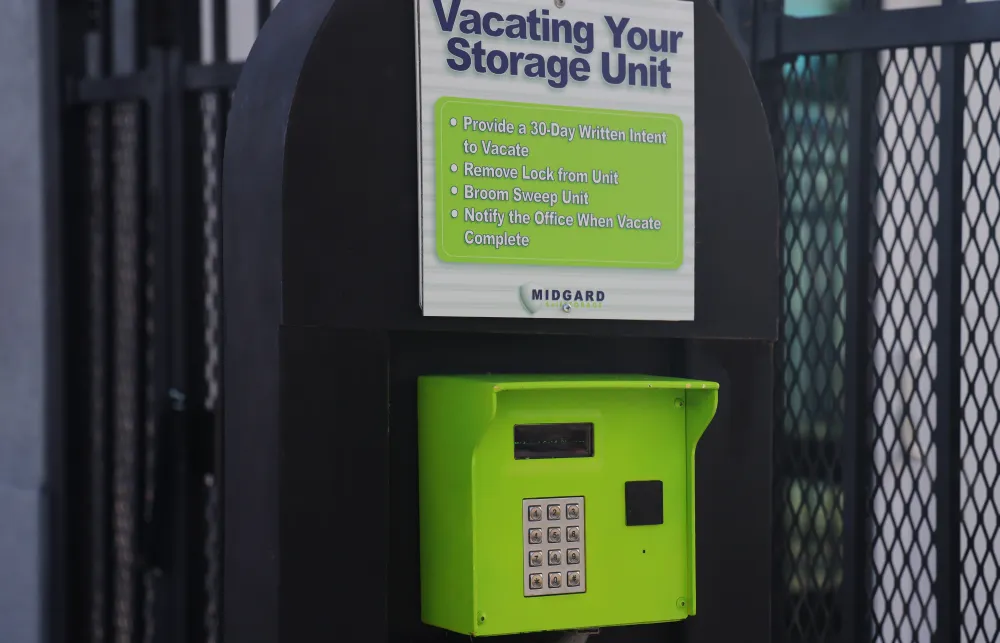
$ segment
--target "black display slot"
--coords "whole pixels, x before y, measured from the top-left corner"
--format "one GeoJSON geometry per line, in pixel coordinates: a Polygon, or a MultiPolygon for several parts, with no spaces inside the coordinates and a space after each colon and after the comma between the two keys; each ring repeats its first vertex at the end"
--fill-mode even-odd
{"type": "Polygon", "coordinates": [[[550,424],[514,425],[514,459],[543,459],[593,457],[593,447],[593,423],[559,423],[550,424]]]}

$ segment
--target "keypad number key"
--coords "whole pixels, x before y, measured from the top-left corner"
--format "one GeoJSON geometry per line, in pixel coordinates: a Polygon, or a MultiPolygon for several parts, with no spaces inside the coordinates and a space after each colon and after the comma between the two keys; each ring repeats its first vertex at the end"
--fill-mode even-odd
{"type": "Polygon", "coordinates": [[[548,576],[548,584],[549,588],[558,588],[562,586],[562,573],[558,572],[551,572],[548,576]]]}
{"type": "Polygon", "coordinates": [[[580,584],[580,571],[569,571],[566,575],[566,583],[567,587],[578,587],[580,584]]]}
{"type": "Polygon", "coordinates": [[[543,562],[543,551],[530,551],[529,554],[529,567],[538,567],[542,566],[543,562]]]}
{"type": "Polygon", "coordinates": [[[568,549],[566,553],[566,560],[568,564],[579,564],[581,557],[581,553],[580,549],[574,549],[568,549]]]}
{"type": "Polygon", "coordinates": [[[580,528],[577,526],[571,526],[566,528],[566,538],[567,542],[579,542],[580,534],[580,528]]]}
{"type": "Polygon", "coordinates": [[[542,510],[541,506],[537,505],[533,505],[528,507],[528,520],[533,522],[537,522],[542,520],[542,510]]]}
{"type": "Polygon", "coordinates": [[[533,590],[538,590],[543,588],[543,578],[542,574],[531,574],[529,577],[529,588],[533,590]]]}
{"type": "MultiPolygon", "coordinates": [[[[528,530],[528,539],[529,543],[534,544],[540,544],[542,541],[542,530],[539,528],[533,528],[528,530]]],[[[551,534],[551,528],[550,531],[551,534]]]]}
{"type": "Polygon", "coordinates": [[[547,512],[548,520],[553,521],[561,519],[562,513],[561,506],[557,504],[551,504],[547,506],[547,512]]]}
{"type": "Polygon", "coordinates": [[[548,543],[557,543],[561,542],[561,529],[557,527],[548,527],[548,543]]]}
{"type": "Polygon", "coordinates": [[[580,518],[580,508],[578,504],[567,504],[565,514],[566,512],[566,518],[570,520],[574,520],[580,518]]]}
{"type": "Polygon", "coordinates": [[[562,551],[558,549],[553,550],[548,550],[548,565],[553,566],[558,566],[562,564],[562,551]]]}

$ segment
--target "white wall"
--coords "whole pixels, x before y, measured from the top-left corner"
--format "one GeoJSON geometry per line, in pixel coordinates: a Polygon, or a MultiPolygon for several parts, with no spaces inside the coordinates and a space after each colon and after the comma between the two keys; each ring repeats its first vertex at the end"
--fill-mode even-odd
{"type": "Polygon", "coordinates": [[[39,643],[42,631],[42,521],[45,514],[44,343],[43,197],[41,162],[41,93],[39,55],[40,26],[38,0],[5,0],[0,27],[0,178],[0,640],[4,643],[39,643]]]}
{"type": "MultiPolygon", "coordinates": [[[[258,30],[256,11],[257,0],[226,0],[227,12],[227,40],[228,60],[234,62],[245,60],[256,37],[258,30]]],[[[212,62],[214,18],[212,10],[212,0],[201,0],[202,16],[202,48],[204,62],[212,62]]],[[[279,0],[271,0],[273,7],[277,5],[279,0]]]]}

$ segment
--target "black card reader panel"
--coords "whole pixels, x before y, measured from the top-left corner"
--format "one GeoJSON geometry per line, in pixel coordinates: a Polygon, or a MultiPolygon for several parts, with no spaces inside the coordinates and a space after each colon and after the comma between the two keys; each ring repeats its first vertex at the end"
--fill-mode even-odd
{"type": "Polygon", "coordinates": [[[594,427],[592,423],[559,423],[555,424],[522,424],[514,426],[514,459],[543,459],[592,457],[594,455],[593,446],[593,431],[594,427]]]}

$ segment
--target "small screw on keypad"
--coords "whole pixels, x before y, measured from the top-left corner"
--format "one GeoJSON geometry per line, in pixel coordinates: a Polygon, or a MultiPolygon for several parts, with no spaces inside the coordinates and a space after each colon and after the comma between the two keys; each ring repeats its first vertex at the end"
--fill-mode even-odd
{"type": "Polygon", "coordinates": [[[566,538],[567,542],[579,542],[580,531],[578,526],[571,526],[566,529],[566,538]]]}
{"type": "Polygon", "coordinates": [[[542,551],[530,551],[529,554],[529,566],[534,567],[538,567],[542,565],[543,561],[543,556],[542,551]]]}
{"type": "Polygon", "coordinates": [[[551,504],[553,505],[548,505],[547,510],[548,520],[560,520],[561,516],[561,506],[557,504],[551,504]]]}
{"type": "Polygon", "coordinates": [[[571,520],[578,519],[580,514],[580,508],[578,504],[566,504],[566,518],[571,520]]]}
{"type": "Polygon", "coordinates": [[[542,521],[542,511],[541,506],[530,506],[528,509],[528,520],[533,522],[542,521]]]}
{"type": "Polygon", "coordinates": [[[578,564],[580,561],[580,549],[568,549],[566,553],[566,560],[568,564],[578,564]]]}
{"type": "Polygon", "coordinates": [[[562,586],[562,574],[558,572],[551,572],[548,576],[548,583],[550,588],[558,588],[562,586]]]}
{"type": "Polygon", "coordinates": [[[548,550],[548,564],[551,566],[557,566],[562,564],[562,551],[558,549],[548,550]]]}
{"type": "Polygon", "coordinates": [[[532,589],[542,589],[543,585],[542,574],[531,574],[529,578],[529,587],[532,589]]]}
{"type": "Polygon", "coordinates": [[[561,532],[560,528],[556,527],[549,527],[548,530],[548,543],[557,543],[561,542],[561,532]]]}
{"type": "Polygon", "coordinates": [[[534,544],[538,544],[542,542],[542,530],[538,528],[529,529],[528,533],[528,537],[529,543],[534,544]]]}
{"type": "Polygon", "coordinates": [[[579,586],[580,582],[580,571],[568,571],[566,578],[566,583],[568,587],[574,587],[579,586]]]}

